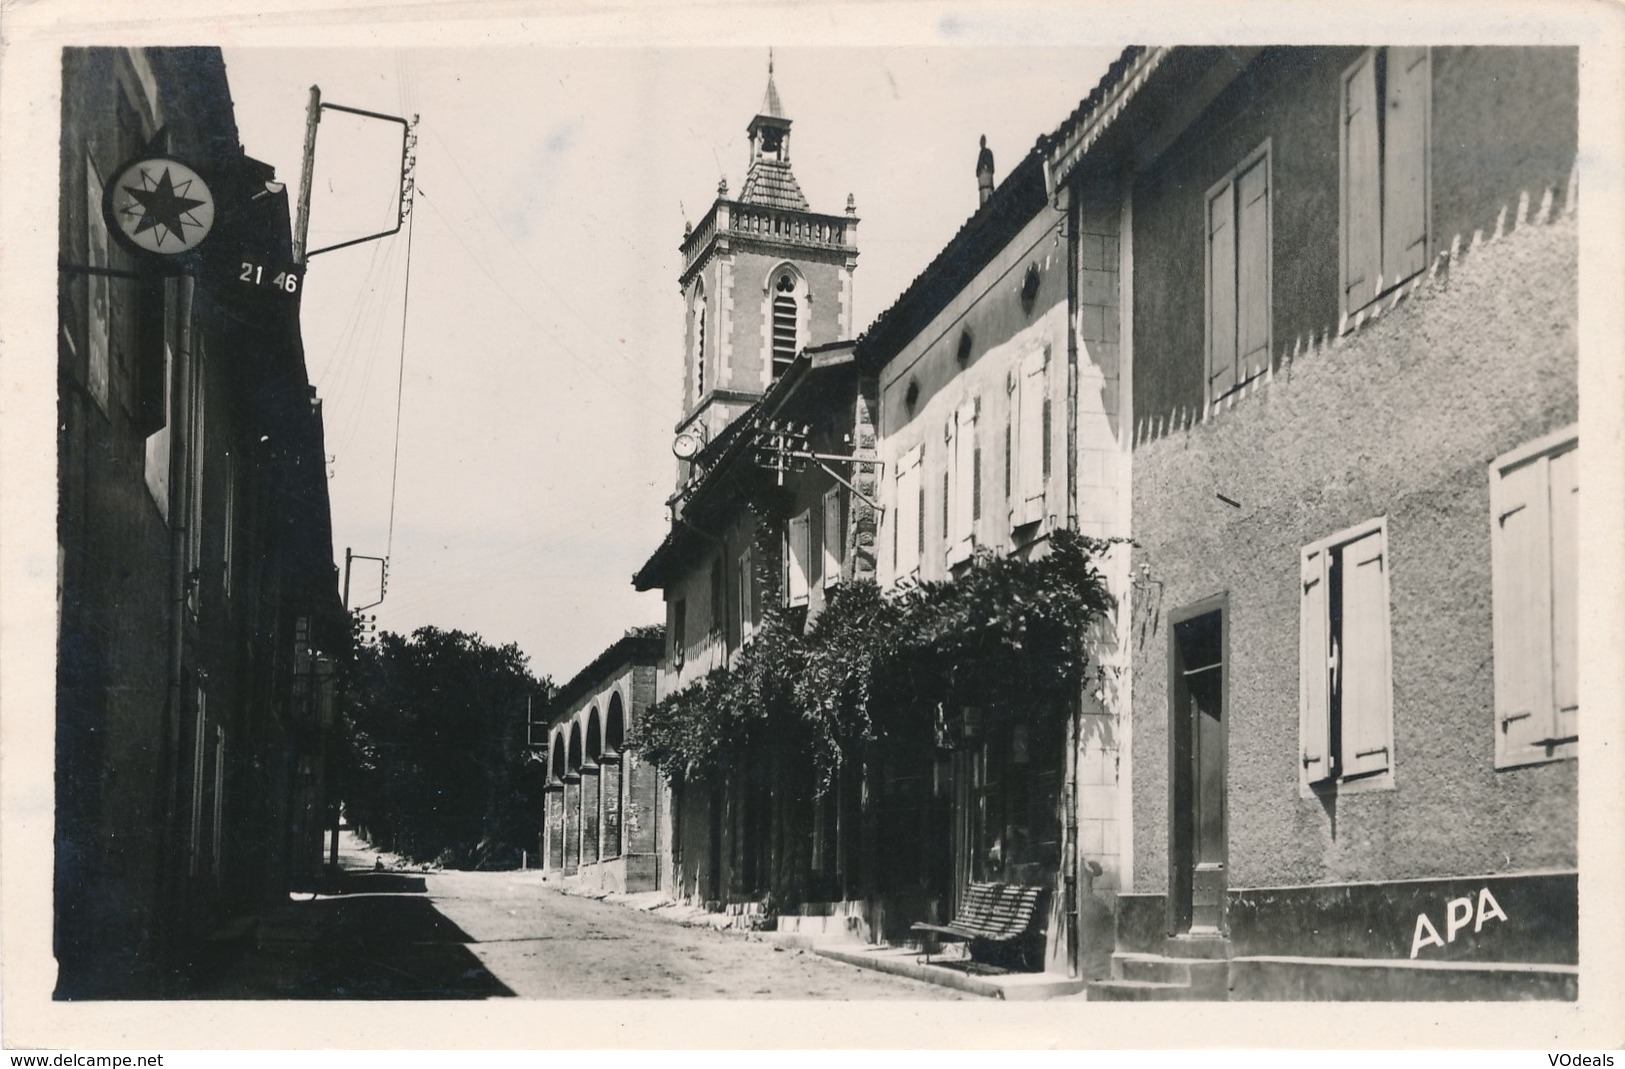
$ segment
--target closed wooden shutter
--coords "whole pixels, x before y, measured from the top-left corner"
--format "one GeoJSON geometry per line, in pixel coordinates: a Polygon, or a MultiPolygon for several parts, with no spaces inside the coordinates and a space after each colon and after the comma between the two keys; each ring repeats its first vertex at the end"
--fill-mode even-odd
{"type": "Polygon", "coordinates": [[[1330,756],[1328,662],[1328,612],[1326,592],[1326,553],[1322,548],[1304,552],[1301,565],[1300,641],[1300,736],[1301,762],[1306,782],[1313,783],[1332,778],[1336,773],[1330,756]]]}
{"type": "Polygon", "coordinates": [[[1498,757],[1515,763],[1525,758],[1546,756],[1536,743],[1550,736],[1554,695],[1552,683],[1552,574],[1547,459],[1543,456],[1503,471],[1496,490],[1492,553],[1494,656],[1498,757]]]}
{"type": "Polygon", "coordinates": [[[1207,321],[1209,399],[1218,399],[1236,386],[1236,259],[1235,200],[1233,186],[1228,184],[1209,198],[1207,214],[1207,321]]]}
{"type": "Polygon", "coordinates": [[[1342,710],[1342,775],[1348,778],[1389,768],[1391,742],[1389,737],[1391,688],[1388,592],[1385,558],[1385,537],[1377,530],[1341,547],[1342,609],[1340,655],[1342,710]]]}
{"type": "Polygon", "coordinates": [[[1377,294],[1377,277],[1381,270],[1380,238],[1381,230],[1380,154],[1376,100],[1375,53],[1364,56],[1346,76],[1343,88],[1343,265],[1344,309],[1349,314],[1369,303],[1377,294]]]}
{"type": "Polygon", "coordinates": [[[788,596],[790,606],[807,605],[809,591],[810,533],[810,514],[805,511],[791,518],[788,530],[789,555],[788,560],[788,596]]]}
{"type": "Polygon", "coordinates": [[[1426,219],[1427,108],[1430,94],[1428,52],[1427,47],[1391,47],[1386,50],[1386,107],[1383,126],[1382,287],[1391,287],[1422,270],[1426,263],[1427,244],[1426,219]]]}
{"type": "Polygon", "coordinates": [[[754,605],[751,555],[748,549],[738,557],[737,565],[738,575],[738,632],[741,642],[752,633],[754,625],[754,605]]]}
{"type": "Polygon", "coordinates": [[[1577,524],[1578,484],[1578,453],[1572,448],[1551,458],[1549,465],[1551,517],[1553,655],[1553,676],[1555,717],[1554,740],[1565,740],[1578,738],[1577,641],[1578,624],[1577,583],[1578,529],[1577,524]]]}
{"type": "Polygon", "coordinates": [[[1270,201],[1268,157],[1263,157],[1236,179],[1238,211],[1237,230],[1237,263],[1238,367],[1241,379],[1249,379],[1266,371],[1270,358],[1271,295],[1270,290],[1270,201]]]}

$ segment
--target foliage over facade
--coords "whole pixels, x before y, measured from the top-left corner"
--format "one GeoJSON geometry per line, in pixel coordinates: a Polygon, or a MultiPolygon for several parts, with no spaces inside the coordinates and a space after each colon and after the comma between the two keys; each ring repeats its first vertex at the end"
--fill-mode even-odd
{"type": "Polygon", "coordinates": [[[803,631],[781,612],[770,611],[754,639],[733,661],[651,707],[638,727],[631,745],[674,775],[697,781],[711,780],[767,743],[811,756],[822,790],[857,746],[872,742],[914,742],[933,737],[941,710],[969,706],[1000,714],[1035,715],[1063,711],[1078,694],[1088,669],[1086,637],[1090,625],[1110,609],[1112,601],[1097,562],[1110,543],[1060,529],[1050,537],[1048,554],[1032,559],[1001,557],[983,549],[959,578],[885,593],[873,582],[848,583],[836,590],[825,610],[803,631]]]}
{"type": "Polygon", "coordinates": [[[534,815],[540,808],[541,770],[525,768],[529,702],[544,704],[553,688],[530,673],[527,657],[512,643],[496,648],[474,634],[425,626],[406,636],[384,631],[376,647],[360,647],[345,674],[346,748],[342,787],[350,822],[375,845],[418,861],[442,861],[454,865],[517,862],[520,848],[534,849],[534,815]]]}

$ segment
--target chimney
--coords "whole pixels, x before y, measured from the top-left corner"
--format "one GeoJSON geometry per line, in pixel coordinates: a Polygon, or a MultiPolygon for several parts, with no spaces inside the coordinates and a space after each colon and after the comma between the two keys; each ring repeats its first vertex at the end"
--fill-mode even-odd
{"type": "Polygon", "coordinates": [[[982,135],[980,139],[980,150],[977,161],[976,168],[979,196],[979,205],[985,205],[991,196],[994,186],[995,165],[992,152],[987,146],[986,136],[982,135]]]}

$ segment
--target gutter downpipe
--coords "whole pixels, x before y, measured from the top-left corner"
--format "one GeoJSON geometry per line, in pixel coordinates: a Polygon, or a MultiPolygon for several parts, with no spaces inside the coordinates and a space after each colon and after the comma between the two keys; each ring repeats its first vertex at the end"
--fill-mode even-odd
{"type": "Polygon", "coordinates": [[[177,304],[177,347],[171,372],[172,386],[169,426],[170,629],[164,758],[161,764],[165,778],[164,834],[167,857],[160,883],[168,906],[162,914],[159,939],[166,955],[177,951],[184,880],[181,871],[184,855],[179,818],[179,782],[182,729],[186,705],[184,663],[188,547],[191,494],[195,492],[187,477],[191,462],[190,419],[193,402],[193,360],[192,316],[195,279],[189,273],[179,278],[177,304]]]}
{"type": "MultiPolygon", "coordinates": [[[[1045,183],[1052,206],[1062,213],[1067,271],[1066,494],[1066,528],[1075,531],[1079,528],[1077,477],[1079,367],[1078,338],[1079,276],[1075,244],[1082,211],[1069,186],[1058,186],[1048,155],[1042,163],[1045,183]]],[[[1065,896],[1065,950],[1068,979],[1079,977],[1079,914],[1077,780],[1081,691],[1070,696],[1065,743],[1063,802],[1063,884],[1065,896]]]]}

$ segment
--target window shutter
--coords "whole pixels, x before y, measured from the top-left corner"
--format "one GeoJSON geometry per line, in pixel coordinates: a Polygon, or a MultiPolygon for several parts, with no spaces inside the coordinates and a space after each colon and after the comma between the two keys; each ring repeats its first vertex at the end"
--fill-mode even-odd
{"type": "Polygon", "coordinates": [[[809,593],[810,533],[810,514],[806,510],[791,519],[789,525],[789,604],[795,606],[807,604],[809,593]]]}
{"type": "Polygon", "coordinates": [[[1384,532],[1375,531],[1341,547],[1342,605],[1340,668],[1342,683],[1342,776],[1355,776],[1385,770],[1390,764],[1390,711],[1391,689],[1389,624],[1384,532]]]}
{"type": "Polygon", "coordinates": [[[1364,56],[1346,77],[1343,88],[1344,159],[1343,188],[1343,262],[1344,309],[1349,315],[1375,298],[1380,262],[1380,161],[1376,104],[1375,53],[1364,56]]]}
{"type": "Polygon", "coordinates": [[[1024,361],[1020,394],[1020,420],[1017,432],[1017,452],[1016,477],[1019,502],[1017,524],[1025,524],[1041,520],[1044,514],[1045,483],[1042,470],[1044,443],[1043,410],[1047,397],[1047,347],[1033,353],[1024,361]]]}
{"type": "Polygon", "coordinates": [[[1425,171],[1430,70],[1427,47],[1391,47],[1386,50],[1386,106],[1383,135],[1382,276],[1384,286],[1391,286],[1424,269],[1426,262],[1426,192],[1425,171]]]}
{"type": "Polygon", "coordinates": [[[1235,201],[1233,185],[1227,184],[1209,199],[1207,217],[1207,324],[1209,399],[1218,399],[1236,386],[1236,313],[1237,303],[1235,201]]]}
{"type": "Polygon", "coordinates": [[[966,402],[957,409],[954,418],[955,427],[952,450],[953,475],[952,516],[948,557],[950,563],[956,563],[968,557],[971,551],[977,494],[976,477],[976,416],[974,402],[966,402]]]}
{"type": "Polygon", "coordinates": [[[754,622],[754,606],[751,555],[748,549],[738,557],[739,633],[741,641],[752,633],[754,622]]]}
{"type": "Polygon", "coordinates": [[[1578,450],[1572,448],[1551,458],[1549,464],[1551,519],[1553,654],[1553,675],[1555,718],[1554,740],[1578,738],[1577,643],[1578,620],[1577,587],[1578,530],[1577,525],[1578,486],[1578,450]]]}
{"type": "Polygon", "coordinates": [[[1270,263],[1270,191],[1268,185],[1268,160],[1266,156],[1254,164],[1237,179],[1238,221],[1237,250],[1238,265],[1237,294],[1239,349],[1237,365],[1245,379],[1264,373],[1270,361],[1270,333],[1271,295],[1269,291],[1270,263]]]}
{"type": "Polygon", "coordinates": [[[897,576],[901,577],[915,571],[919,563],[919,551],[923,533],[923,488],[921,484],[920,458],[921,448],[917,446],[905,454],[899,464],[894,535],[896,549],[894,554],[897,576]]]}
{"type": "Polygon", "coordinates": [[[825,492],[823,503],[823,580],[826,587],[837,584],[841,580],[844,563],[845,533],[842,516],[840,489],[836,487],[825,492]]]}
{"type": "Polygon", "coordinates": [[[821,504],[816,514],[811,507],[807,510],[808,524],[808,545],[807,568],[809,589],[817,588],[824,584],[823,576],[825,555],[823,549],[824,525],[821,504]]]}
{"type": "Polygon", "coordinates": [[[1492,584],[1497,743],[1497,757],[1515,763],[1541,740],[1551,736],[1553,700],[1551,663],[1552,643],[1552,579],[1547,459],[1543,456],[1504,471],[1497,486],[1492,549],[1492,584]]]}
{"type": "Polygon", "coordinates": [[[1301,762],[1306,782],[1313,783],[1331,778],[1334,774],[1329,752],[1328,623],[1325,550],[1317,549],[1305,553],[1302,559],[1300,621],[1300,732],[1301,762]]]}

